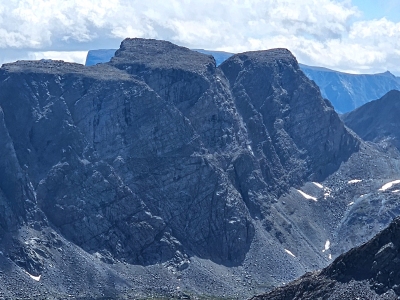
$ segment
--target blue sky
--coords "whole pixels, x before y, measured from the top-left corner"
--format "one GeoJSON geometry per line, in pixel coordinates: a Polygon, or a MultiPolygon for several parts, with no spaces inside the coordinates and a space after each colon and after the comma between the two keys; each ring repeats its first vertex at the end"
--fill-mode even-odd
{"type": "Polygon", "coordinates": [[[400,22],[400,0],[352,0],[352,3],[359,8],[362,13],[362,19],[379,19],[384,17],[394,22],[400,22]]]}
{"type": "Polygon", "coordinates": [[[400,12],[400,0],[217,0],[97,0],[93,6],[93,0],[8,0],[0,4],[0,63],[10,62],[19,59],[33,59],[48,58],[83,63],[88,49],[118,48],[121,41],[127,37],[137,37],[163,39],[186,47],[235,52],[266,49],[281,47],[287,48],[304,64],[320,66],[352,73],[373,73],[389,71],[400,76],[400,12]]]}

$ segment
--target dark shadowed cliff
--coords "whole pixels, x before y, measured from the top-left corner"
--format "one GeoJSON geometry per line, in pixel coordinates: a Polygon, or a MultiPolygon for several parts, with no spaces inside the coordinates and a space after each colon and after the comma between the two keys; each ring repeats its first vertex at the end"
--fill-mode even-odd
{"type": "Polygon", "coordinates": [[[342,116],[342,118],[346,125],[350,128],[366,141],[370,141],[387,145],[392,145],[399,149],[400,149],[400,117],[399,119],[400,111],[400,91],[392,90],[379,99],[368,103],[349,113],[342,116]]]}

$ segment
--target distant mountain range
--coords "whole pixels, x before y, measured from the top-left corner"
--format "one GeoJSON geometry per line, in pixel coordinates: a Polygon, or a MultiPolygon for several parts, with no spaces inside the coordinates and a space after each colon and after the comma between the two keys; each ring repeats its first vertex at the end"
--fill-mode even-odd
{"type": "Polygon", "coordinates": [[[351,111],[372,100],[378,99],[391,90],[400,90],[400,78],[395,76],[389,72],[374,74],[350,74],[319,67],[313,67],[300,64],[300,67],[305,74],[319,86],[323,97],[329,99],[337,112],[344,113],[351,111]]]}
{"type": "Polygon", "coordinates": [[[86,66],[90,66],[95,65],[99,63],[105,63],[110,61],[110,60],[114,55],[117,50],[118,49],[100,49],[96,50],[89,50],[87,55],[85,64],[86,66]]]}
{"type": "Polygon", "coordinates": [[[219,51],[213,51],[201,49],[192,49],[195,51],[205,54],[213,56],[216,61],[216,65],[218,66],[221,64],[230,57],[234,55],[235,54],[227,52],[219,51]]]}
{"type": "MultiPolygon", "coordinates": [[[[400,90],[400,78],[395,76],[389,72],[374,74],[350,74],[332,70],[330,69],[299,64],[302,71],[319,86],[322,96],[330,101],[335,109],[339,113],[345,113],[351,111],[360,106],[372,100],[378,99],[392,89],[400,90]]],[[[109,62],[117,49],[101,49],[99,50],[90,50],[87,56],[86,65],[89,66],[99,63],[109,62]]],[[[193,49],[204,54],[211,55],[215,58],[217,66],[233,55],[233,53],[218,51],[213,51],[201,49],[193,49]]]]}

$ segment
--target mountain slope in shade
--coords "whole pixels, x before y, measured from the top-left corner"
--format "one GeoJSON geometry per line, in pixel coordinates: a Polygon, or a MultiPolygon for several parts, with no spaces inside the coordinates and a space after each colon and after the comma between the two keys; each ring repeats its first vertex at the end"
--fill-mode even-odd
{"type": "Polygon", "coordinates": [[[372,239],[361,246],[354,248],[338,257],[333,263],[326,268],[318,272],[309,273],[297,280],[266,294],[251,298],[254,300],[289,300],[300,299],[304,300],[319,299],[333,300],[340,299],[397,299],[400,295],[400,218],[397,218],[385,229],[372,239]]]}
{"type": "Polygon", "coordinates": [[[374,74],[350,74],[319,67],[314,67],[301,64],[300,66],[303,72],[319,86],[322,96],[330,100],[332,104],[339,113],[346,113],[353,110],[362,105],[370,101],[381,97],[392,89],[400,90],[400,78],[395,76],[389,72],[374,74]]]}
{"type": "Polygon", "coordinates": [[[343,115],[342,118],[346,125],[359,135],[363,140],[394,145],[400,151],[400,91],[392,90],[379,99],[368,103],[347,114],[343,115]]]}
{"type": "Polygon", "coordinates": [[[397,159],[381,153],[346,128],[332,107],[321,97],[318,87],[304,75],[293,55],[286,48],[236,54],[217,67],[214,58],[165,41],[126,38],[109,63],[87,67],[58,61],[29,61],[6,64],[0,69],[0,261],[3,274],[0,291],[6,298],[26,297],[32,293],[58,297],[116,298],[133,297],[200,295],[244,298],[296,278],[305,272],[326,266],[331,259],[366,240],[399,213],[400,207],[395,187],[379,190],[383,185],[399,179],[400,164],[397,159]]]}

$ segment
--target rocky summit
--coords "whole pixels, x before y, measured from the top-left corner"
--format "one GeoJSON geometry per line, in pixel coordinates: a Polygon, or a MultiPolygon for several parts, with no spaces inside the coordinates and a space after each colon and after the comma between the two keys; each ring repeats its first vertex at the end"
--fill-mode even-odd
{"type": "Polygon", "coordinates": [[[217,67],[213,57],[164,41],[126,38],[109,63],[88,66],[49,60],[17,62],[3,65],[0,71],[0,272],[0,298],[33,297],[37,299],[63,299],[70,297],[85,299],[169,297],[229,297],[244,298],[265,291],[315,269],[324,267],[335,257],[370,238],[400,213],[398,194],[394,192],[399,176],[400,165],[396,153],[390,154],[361,139],[344,125],[328,101],[322,98],[318,88],[300,69],[295,57],[285,48],[235,54],[217,67]]]}

